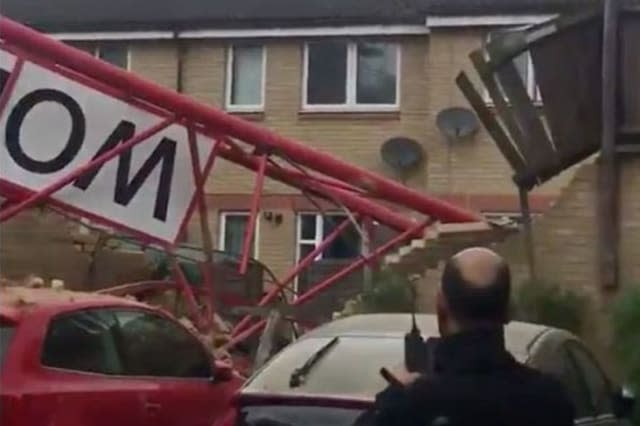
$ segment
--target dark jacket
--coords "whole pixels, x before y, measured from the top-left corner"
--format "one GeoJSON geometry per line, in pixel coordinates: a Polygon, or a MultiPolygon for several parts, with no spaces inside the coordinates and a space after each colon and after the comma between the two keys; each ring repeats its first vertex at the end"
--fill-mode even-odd
{"type": "Polygon", "coordinates": [[[467,332],[440,339],[435,349],[433,374],[419,379],[408,387],[391,386],[377,395],[373,416],[378,426],[443,425],[456,426],[573,426],[574,409],[561,384],[554,379],[519,363],[505,350],[503,329],[467,332]]]}

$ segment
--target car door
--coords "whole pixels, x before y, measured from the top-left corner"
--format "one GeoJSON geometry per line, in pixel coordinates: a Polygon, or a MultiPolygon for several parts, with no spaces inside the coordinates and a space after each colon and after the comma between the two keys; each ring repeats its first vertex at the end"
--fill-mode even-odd
{"type": "Polygon", "coordinates": [[[594,424],[612,426],[618,424],[618,421],[613,414],[612,398],[613,394],[613,389],[610,382],[594,357],[587,348],[577,341],[569,341],[565,343],[566,350],[579,378],[582,380],[588,391],[590,403],[593,408],[594,414],[594,424]]]}
{"type": "Polygon", "coordinates": [[[34,424],[46,424],[72,426],[109,426],[114,424],[136,426],[144,420],[141,403],[138,395],[145,390],[146,384],[140,381],[132,380],[122,376],[122,361],[114,340],[113,329],[116,325],[115,317],[107,309],[86,309],[56,316],[49,323],[44,340],[40,357],[41,366],[34,388],[29,410],[29,414],[34,424]]]}
{"type": "Polygon", "coordinates": [[[221,415],[228,402],[227,395],[221,395],[225,388],[224,384],[216,384],[212,379],[212,358],[202,343],[179,322],[154,312],[142,310],[121,310],[115,313],[118,318],[120,339],[122,343],[125,374],[154,383],[154,391],[146,394],[144,403],[147,414],[146,424],[156,426],[171,426],[179,424],[186,426],[211,426],[215,418],[221,415]]]}
{"type": "Polygon", "coordinates": [[[563,333],[547,332],[537,344],[528,363],[533,367],[558,379],[564,386],[574,406],[576,416],[575,421],[576,425],[595,426],[611,425],[612,418],[603,415],[604,408],[599,408],[594,401],[599,398],[593,396],[582,371],[578,368],[573,350],[573,344],[574,340],[563,333]]]}

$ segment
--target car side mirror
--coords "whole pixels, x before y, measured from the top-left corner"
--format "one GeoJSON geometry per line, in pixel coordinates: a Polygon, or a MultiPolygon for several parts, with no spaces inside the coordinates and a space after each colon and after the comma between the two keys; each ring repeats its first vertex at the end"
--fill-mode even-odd
{"type": "Polygon", "coordinates": [[[233,379],[234,375],[234,371],[232,365],[218,361],[214,361],[212,368],[212,376],[215,382],[227,382],[233,379]]]}
{"type": "Polygon", "coordinates": [[[634,411],[636,400],[634,393],[628,387],[624,386],[618,389],[614,392],[612,400],[613,412],[616,417],[620,419],[630,418],[634,411]]]}

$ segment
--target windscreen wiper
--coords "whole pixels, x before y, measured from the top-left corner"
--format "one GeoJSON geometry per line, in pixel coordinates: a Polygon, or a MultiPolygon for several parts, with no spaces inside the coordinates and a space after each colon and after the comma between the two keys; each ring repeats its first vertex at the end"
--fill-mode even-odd
{"type": "Polygon", "coordinates": [[[289,384],[291,388],[299,387],[305,382],[307,376],[310,371],[330,350],[332,348],[338,343],[340,337],[335,337],[323,346],[318,350],[300,367],[295,369],[292,373],[289,380],[289,384]]]}

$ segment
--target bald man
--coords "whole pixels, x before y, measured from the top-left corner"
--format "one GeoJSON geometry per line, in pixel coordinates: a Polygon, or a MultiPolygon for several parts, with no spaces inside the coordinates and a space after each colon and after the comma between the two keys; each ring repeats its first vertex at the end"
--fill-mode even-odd
{"type": "Polygon", "coordinates": [[[397,381],[377,396],[374,412],[374,423],[380,426],[408,425],[471,426],[573,426],[573,408],[561,384],[554,379],[518,363],[504,347],[504,325],[509,322],[509,304],[511,284],[509,267],[499,255],[486,248],[469,248],[453,256],[445,265],[436,301],[438,323],[441,336],[435,344],[433,370],[427,377],[408,372],[403,368],[391,370],[397,381]]]}

